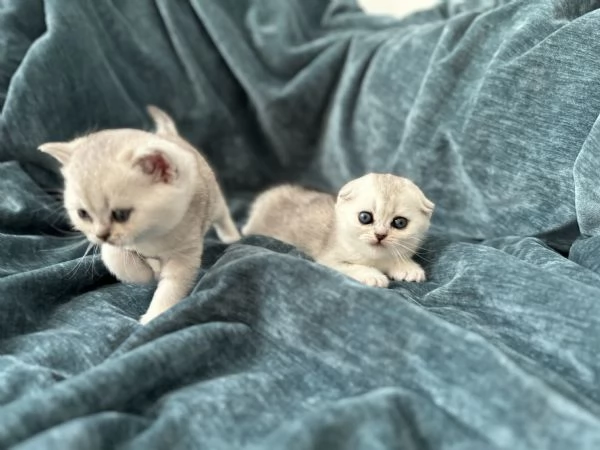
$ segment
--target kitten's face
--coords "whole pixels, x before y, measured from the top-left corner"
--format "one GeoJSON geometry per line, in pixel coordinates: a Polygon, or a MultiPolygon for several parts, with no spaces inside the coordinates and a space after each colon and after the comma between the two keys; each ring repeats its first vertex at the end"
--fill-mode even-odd
{"type": "Polygon", "coordinates": [[[365,256],[377,258],[384,257],[396,258],[410,256],[416,252],[429,226],[434,205],[427,199],[419,188],[407,179],[387,174],[370,174],[346,184],[340,191],[336,205],[336,211],[338,230],[345,242],[352,245],[365,256]]]}
{"type": "Polygon", "coordinates": [[[172,143],[164,142],[152,134],[137,130],[107,130],[84,137],[67,144],[68,148],[63,149],[68,154],[63,163],[62,171],[65,181],[64,203],[74,228],[84,233],[91,242],[98,244],[107,243],[118,246],[132,248],[168,233],[182,220],[189,206],[192,193],[185,183],[185,168],[179,166],[169,150],[172,143]]]}

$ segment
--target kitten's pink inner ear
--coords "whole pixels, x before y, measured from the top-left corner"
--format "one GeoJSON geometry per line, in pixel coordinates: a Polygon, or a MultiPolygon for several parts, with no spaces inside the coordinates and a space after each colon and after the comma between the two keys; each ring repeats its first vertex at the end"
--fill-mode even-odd
{"type": "Polygon", "coordinates": [[[169,160],[160,152],[154,152],[140,158],[137,163],[145,174],[152,176],[155,181],[159,182],[168,183],[172,182],[175,176],[175,171],[169,160]]]}

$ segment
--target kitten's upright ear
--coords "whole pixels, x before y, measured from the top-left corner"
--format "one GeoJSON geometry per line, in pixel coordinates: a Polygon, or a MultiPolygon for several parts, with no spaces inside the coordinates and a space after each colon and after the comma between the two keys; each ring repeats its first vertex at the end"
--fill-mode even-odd
{"type": "Polygon", "coordinates": [[[71,143],[67,142],[49,142],[43,144],[38,147],[39,150],[50,155],[60,162],[63,166],[67,164],[72,154],[73,150],[71,143]]]}
{"type": "Polygon", "coordinates": [[[134,156],[133,165],[134,167],[138,167],[142,172],[152,178],[153,182],[169,184],[177,177],[177,168],[171,159],[167,156],[165,152],[157,149],[152,150],[147,150],[140,152],[134,156]]]}
{"type": "Polygon", "coordinates": [[[155,124],[155,132],[157,135],[172,136],[178,136],[178,132],[175,123],[171,117],[165,112],[159,108],[152,105],[147,106],[147,110],[149,114],[152,118],[155,124]]]}

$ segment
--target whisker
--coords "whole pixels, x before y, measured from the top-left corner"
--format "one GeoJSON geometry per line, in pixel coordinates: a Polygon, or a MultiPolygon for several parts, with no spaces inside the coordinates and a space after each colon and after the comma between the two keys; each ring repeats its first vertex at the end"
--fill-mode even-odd
{"type": "Polygon", "coordinates": [[[394,256],[398,259],[403,262],[406,262],[410,260],[410,257],[408,257],[397,248],[395,247],[391,247],[391,250],[394,256]]]}
{"type": "Polygon", "coordinates": [[[128,277],[131,278],[130,272],[129,271],[135,262],[134,260],[135,256],[134,256],[133,252],[127,251],[124,252],[125,256],[125,270],[128,277]]]}
{"type": "Polygon", "coordinates": [[[419,257],[430,264],[431,260],[423,256],[420,252],[420,248],[418,246],[416,249],[405,246],[404,244],[400,242],[396,242],[395,244],[396,246],[408,251],[415,255],[419,256],[419,257]]]}
{"type": "Polygon", "coordinates": [[[78,261],[74,268],[71,269],[67,274],[67,278],[71,278],[74,277],[77,271],[81,265],[85,260],[85,259],[89,252],[92,248],[94,244],[93,243],[89,243],[84,253],[81,257],[77,259],[78,261]]]}
{"type": "Polygon", "coordinates": [[[96,244],[93,244],[92,255],[93,257],[91,266],[92,276],[93,277],[95,277],[96,276],[95,267],[94,261],[99,255],[100,246],[96,244]]]}

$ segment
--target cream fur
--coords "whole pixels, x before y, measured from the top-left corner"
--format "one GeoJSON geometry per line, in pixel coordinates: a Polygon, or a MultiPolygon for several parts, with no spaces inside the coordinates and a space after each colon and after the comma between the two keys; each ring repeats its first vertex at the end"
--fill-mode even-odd
{"type": "Polygon", "coordinates": [[[370,14],[385,15],[390,15],[398,18],[402,18],[415,12],[435,7],[441,1],[437,0],[358,0],[358,3],[364,11],[370,14]]]}
{"type": "Polygon", "coordinates": [[[294,245],[314,258],[317,262],[335,269],[367,285],[385,287],[389,284],[389,278],[408,281],[425,281],[425,272],[412,258],[418,249],[429,227],[434,205],[413,182],[407,179],[389,174],[369,174],[345,184],[338,193],[337,200],[331,195],[308,190],[297,186],[285,185],[268,190],[258,196],[251,208],[249,219],[242,231],[244,235],[257,234],[271,236],[294,245]],[[408,225],[403,229],[396,229],[390,225],[395,217],[408,218],[408,225]],[[363,211],[371,213],[374,219],[373,223],[365,225],[359,222],[358,215],[363,211]],[[387,235],[379,245],[375,234],[387,235]]]}
{"type": "Polygon", "coordinates": [[[154,133],[131,129],[115,129],[96,132],[70,142],[46,143],[39,148],[56,158],[62,165],[62,171],[65,181],[64,204],[74,227],[84,233],[91,242],[101,246],[102,259],[109,270],[122,282],[145,283],[155,278],[160,280],[148,310],[140,320],[144,325],[178,302],[188,294],[200,267],[205,233],[213,224],[220,239],[227,243],[237,240],[239,236],[213,172],[201,154],[179,135],[173,121],[164,111],[152,106],[147,109],[155,121],[156,129],[154,133]],[[110,217],[114,209],[133,209],[127,222],[119,223],[110,217]],[[89,216],[87,220],[79,216],[79,209],[85,210],[89,216]],[[100,239],[101,235],[109,235],[106,240],[100,239]]]}

